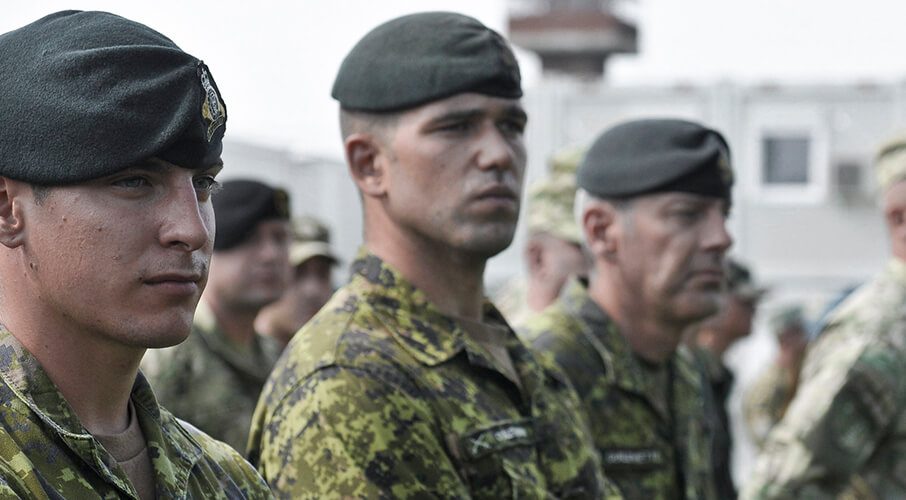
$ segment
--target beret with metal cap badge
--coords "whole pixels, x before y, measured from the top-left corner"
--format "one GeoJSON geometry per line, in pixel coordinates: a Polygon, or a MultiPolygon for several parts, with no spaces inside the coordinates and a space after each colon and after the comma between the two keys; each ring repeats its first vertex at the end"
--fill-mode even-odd
{"type": "Polygon", "coordinates": [[[675,119],[646,119],[626,122],[612,127],[598,137],[584,157],[577,173],[577,183],[583,190],[602,198],[620,198],[660,192],[676,191],[730,199],[733,176],[729,161],[729,147],[720,133],[696,123],[675,119]]]}
{"type": "Polygon", "coordinates": [[[376,113],[403,110],[460,93],[471,92],[506,98],[518,98],[522,96],[521,79],[517,62],[507,42],[497,33],[473,18],[452,12],[426,12],[399,17],[374,28],[357,43],[342,62],[332,90],[332,95],[344,109],[376,113]]]}
{"type": "Polygon", "coordinates": [[[208,167],[219,164],[226,119],[226,107],[207,66],[175,45],[169,38],[146,26],[107,12],[62,11],[48,16],[16,30],[0,35],[0,175],[36,184],[61,185],[81,182],[109,175],[156,157],[186,168],[208,167]]]}

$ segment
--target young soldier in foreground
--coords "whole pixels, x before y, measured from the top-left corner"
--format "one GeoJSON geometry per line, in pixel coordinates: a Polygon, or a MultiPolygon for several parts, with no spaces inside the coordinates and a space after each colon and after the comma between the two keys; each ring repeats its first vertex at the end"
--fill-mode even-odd
{"type": "Polygon", "coordinates": [[[271,496],[261,478],[235,451],[177,420],[158,404],[145,378],[137,371],[145,349],[181,343],[188,335],[195,306],[204,287],[215,225],[209,198],[216,183],[226,116],[224,105],[206,66],[148,27],[108,13],[68,11],[53,14],[0,37],[0,107],[5,125],[0,128],[0,433],[0,497],[88,499],[99,498],[266,498],[271,496]]]}
{"type": "Polygon", "coordinates": [[[581,190],[577,205],[586,245],[593,259],[593,273],[589,283],[574,282],[563,290],[560,301],[527,323],[525,335],[538,350],[551,355],[567,373],[579,393],[592,426],[595,442],[609,476],[629,499],[716,499],[710,456],[711,445],[706,416],[706,388],[691,356],[680,344],[685,328],[717,311],[723,283],[723,257],[731,242],[725,226],[732,180],[726,143],[719,133],[694,123],[678,120],[660,119],[625,122],[603,133],[590,148],[578,169],[577,182],[581,190]]]}
{"type": "Polygon", "coordinates": [[[353,277],[292,340],[265,387],[253,424],[250,455],[278,496],[289,498],[353,497],[358,498],[603,498],[608,494],[575,394],[558,369],[541,363],[517,338],[494,307],[484,299],[482,282],[486,260],[509,246],[515,230],[525,163],[520,77],[513,54],[500,35],[471,18],[451,13],[422,13],[391,20],[366,35],[344,60],[332,93],[340,102],[342,130],[348,165],[363,199],[366,245],[352,266],[353,277]]]}

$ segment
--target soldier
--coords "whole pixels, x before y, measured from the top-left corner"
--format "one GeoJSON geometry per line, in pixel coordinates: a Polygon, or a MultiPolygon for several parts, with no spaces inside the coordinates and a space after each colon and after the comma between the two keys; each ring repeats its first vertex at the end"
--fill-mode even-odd
{"type": "Polygon", "coordinates": [[[573,214],[573,204],[576,190],[575,171],[585,149],[569,147],[552,157],[550,174],[529,188],[526,218],[527,219],[528,239],[523,255],[527,270],[527,281],[515,280],[508,283],[495,303],[510,323],[518,328],[531,315],[541,311],[556,300],[562,288],[570,276],[585,276],[589,264],[581,248],[581,235],[573,214]]]}
{"type": "Polygon", "coordinates": [[[837,497],[906,498],[906,383],[906,282],[906,135],[899,135],[883,146],[877,158],[878,184],[882,192],[881,199],[893,257],[881,273],[849,296],[832,314],[824,330],[806,354],[797,391],[783,418],[770,434],[750,480],[741,494],[745,498],[832,498],[837,497]]]}
{"type": "Polygon", "coordinates": [[[680,344],[684,329],[717,311],[724,278],[723,257],[732,241],[725,228],[732,180],[726,143],[719,133],[694,123],[669,119],[628,121],[603,132],[589,150],[578,169],[577,215],[594,263],[590,282],[574,281],[563,290],[560,300],[527,323],[525,335],[537,349],[552,356],[567,373],[579,393],[607,474],[628,498],[715,499],[703,381],[689,353],[680,344]]]}
{"type": "Polygon", "coordinates": [[[747,430],[752,441],[758,448],[762,447],[771,429],[781,420],[796,392],[802,363],[807,345],[807,327],[801,306],[796,303],[783,306],[770,317],[769,327],[778,341],[779,351],[775,360],[758,376],[745,393],[743,400],[743,414],[747,430]]]}
{"type": "Polygon", "coordinates": [[[255,318],[263,307],[280,299],[290,278],[288,258],[290,235],[288,194],[284,191],[253,180],[232,180],[223,183],[222,189],[212,197],[217,228],[209,282],[196,311],[191,335],[184,343],[165,349],[149,351],[142,365],[161,402],[176,415],[239,450],[245,450],[253,412],[262,388],[281,350],[276,340],[256,334],[254,327],[255,318]]]}
{"type": "Polygon", "coordinates": [[[207,66],[149,27],[108,13],[65,10],[0,36],[0,139],[0,318],[0,498],[269,498],[264,482],[236,451],[175,418],[159,404],[138,366],[146,349],[180,343],[189,335],[192,315],[206,280],[213,240],[213,213],[209,198],[216,185],[227,111],[207,66]]]}
{"type": "Polygon", "coordinates": [[[369,498],[602,498],[606,487],[572,388],[555,367],[543,364],[517,339],[500,314],[482,295],[485,261],[510,245],[515,228],[525,161],[523,133],[526,122],[518,67],[506,40],[474,19],[454,13],[434,12],[402,16],[377,27],[358,42],[342,63],[331,94],[341,103],[340,119],[348,167],[363,199],[365,246],[352,264],[352,278],[296,336],[273,371],[256,410],[249,454],[278,496],[295,498],[342,497],[369,498]]]}
{"type": "Polygon", "coordinates": [[[690,351],[694,356],[710,390],[712,415],[714,419],[713,446],[712,456],[718,499],[736,499],[737,493],[730,471],[732,449],[731,424],[727,408],[728,400],[734,384],[734,374],[723,362],[722,356],[734,343],[750,334],[757,305],[765,291],[755,285],[751,272],[745,265],[733,259],[726,259],[726,278],[727,288],[719,311],[691,329],[686,339],[690,351]]]}
{"type": "Polygon", "coordinates": [[[292,277],[289,287],[279,300],[265,307],[256,318],[256,326],[258,331],[278,341],[283,349],[299,329],[312,318],[329,299],[333,292],[332,269],[340,262],[330,245],[330,233],[324,223],[312,216],[302,216],[294,221],[293,241],[290,248],[290,263],[292,267],[292,277]]]}

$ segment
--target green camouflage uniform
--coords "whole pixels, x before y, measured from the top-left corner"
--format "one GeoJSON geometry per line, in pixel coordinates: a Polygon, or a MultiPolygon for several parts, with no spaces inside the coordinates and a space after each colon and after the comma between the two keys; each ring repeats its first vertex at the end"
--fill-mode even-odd
{"type": "Polygon", "coordinates": [[[189,422],[213,437],[223,441],[240,451],[245,451],[253,412],[264,383],[279,354],[279,347],[272,339],[258,336],[250,350],[241,349],[227,339],[218,328],[213,314],[203,302],[199,302],[191,334],[183,343],[169,348],[149,350],[141,365],[161,403],[178,417],[189,422]]]}
{"type": "Polygon", "coordinates": [[[669,361],[663,371],[667,376],[658,379],[653,376],[650,367],[634,355],[626,341],[601,309],[589,296],[583,283],[575,279],[566,285],[558,301],[528,322],[522,338],[530,339],[536,349],[554,358],[567,374],[578,392],[591,423],[593,436],[609,479],[615,482],[625,496],[634,499],[712,499],[716,497],[711,464],[710,420],[706,419],[703,380],[690,354],[682,347],[669,361]]]}
{"type": "Polygon", "coordinates": [[[791,498],[802,499],[864,496],[883,499],[906,498],[906,348],[906,263],[893,259],[883,273],[850,296],[833,314],[825,330],[807,354],[797,393],[782,420],[770,434],[751,478],[743,492],[743,498],[791,498]]]}
{"type": "Polygon", "coordinates": [[[542,366],[506,325],[499,313],[488,302],[484,321],[506,331],[506,346],[519,379],[518,383],[506,376],[486,350],[469,337],[455,320],[440,313],[420,292],[374,255],[363,254],[352,264],[352,280],[296,335],[272,373],[254,417],[249,456],[280,498],[352,497],[357,498],[602,498],[617,495],[603,479],[576,396],[562,374],[554,366],[542,366]]]}
{"type": "MultiPolygon", "coordinates": [[[[33,356],[4,328],[0,328],[0,487],[0,498],[59,499],[96,499],[137,498],[137,494],[125,473],[97,440],[84,429],[71,408],[33,356]]],[[[154,472],[158,499],[203,498],[207,499],[272,498],[266,486],[254,470],[236,451],[189,426],[183,426],[167,411],[159,406],[145,378],[139,374],[133,387],[131,398],[145,439],[154,472]]]]}

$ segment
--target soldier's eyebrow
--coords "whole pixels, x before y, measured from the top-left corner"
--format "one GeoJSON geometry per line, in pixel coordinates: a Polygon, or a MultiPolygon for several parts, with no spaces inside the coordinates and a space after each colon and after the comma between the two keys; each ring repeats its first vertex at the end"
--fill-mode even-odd
{"type": "Polygon", "coordinates": [[[429,122],[429,124],[437,124],[447,122],[470,121],[482,117],[486,112],[485,110],[478,108],[468,109],[450,111],[433,118],[429,122]]]}
{"type": "Polygon", "coordinates": [[[517,105],[509,105],[499,111],[491,110],[484,108],[470,108],[445,112],[438,116],[433,118],[428,122],[429,126],[451,122],[470,121],[479,119],[488,116],[498,116],[504,118],[518,121],[522,123],[526,123],[528,118],[526,113],[522,107],[517,105]]]}

